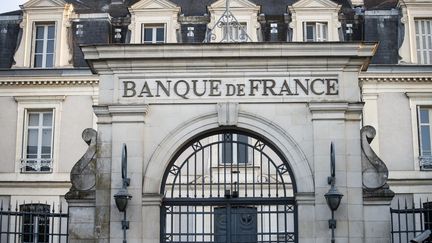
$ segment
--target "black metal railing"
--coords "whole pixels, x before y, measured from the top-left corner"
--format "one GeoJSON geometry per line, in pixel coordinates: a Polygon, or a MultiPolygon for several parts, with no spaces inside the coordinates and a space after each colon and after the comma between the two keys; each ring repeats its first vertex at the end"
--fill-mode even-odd
{"type": "MultiPolygon", "coordinates": [[[[419,199],[419,204],[415,205],[414,201],[408,203],[406,200],[402,203],[398,201],[397,208],[390,208],[391,218],[391,238],[393,243],[404,243],[409,242],[419,235],[426,231],[432,229],[432,202],[427,201],[423,202],[419,199]]],[[[432,243],[432,237],[430,237],[422,242],[426,243],[432,243]]]]}
{"type": "Polygon", "coordinates": [[[26,204],[27,203],[19,204],[17,203],[13,206],[0,202],[0,242],[3,243],[58,243],[68,243],[68,237],[67,229],[68,225],[68,213],[63,211],[62,205],[34,203],[26,204]]]}

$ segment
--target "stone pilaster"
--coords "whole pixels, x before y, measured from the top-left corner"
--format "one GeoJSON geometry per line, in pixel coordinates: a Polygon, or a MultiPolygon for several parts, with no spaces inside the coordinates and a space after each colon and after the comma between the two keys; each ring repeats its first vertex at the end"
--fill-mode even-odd
{"type": "MultiPolygon", "coordinates": [[[[122,187],[121,163],[122,145],[126,143],[127,149],[127,159],[128,163],[127,170],[127,175],[130,179],[130,184],[127,189],[132,198],[129,202],[126,211],[126,219],[131,223],[127,232],[127,243],[142,242],[144,236],[142,230],[142,225],[147,216],[142,217],[142,191],[143,177],[142,173],[144,164],[143,160],[144,156],[144,128],[145,122],[144,118],[148,111],[148,105],[142,105],[137,106],[131,105],[111,105],[113,106],[106,106],[111,117],[111,159],[111,191],[107,203],[111,204],[110,219],[110,242],[121,242],[123,239],[123,234],[121,221],[123,220],[123,213],[119,212],[114,201],[114,196],[122,187]]],[[[159,221],[149,221],[153,224],[159,224],[159,221]]]]}
{"type": "Polygon", "coordinates": [[[143,238],[143,242],[150,243],[160,243],[160,208],[162,199],[162,195],[156,194],[143,194],[142,199],[142,218],[147,220],[142,225],[143,238]]]}
{"type": "Polygon", "coordinates": [[[337,227],[335,231],[336,242],[363,242],[363,217],[362,186],[361,160],[360,145],[360,134],[359,132],[362,104],[358,103],[343,103],[345,102],[331,103],[322,102],[318,103],[309,103],[309,108],[312,114],[313,130],[314,156],[315,198],[315,242],[330,242],[331,234],[329,227],[328,221],[331,217],[331,212],[325,200],[324,195],[330,188],[326,177],[330,176],[330,144],[334,141],[336,158],[336,187],[344,196],[338,209],[335,213],[335,218],[337,221],[337,227]]]}

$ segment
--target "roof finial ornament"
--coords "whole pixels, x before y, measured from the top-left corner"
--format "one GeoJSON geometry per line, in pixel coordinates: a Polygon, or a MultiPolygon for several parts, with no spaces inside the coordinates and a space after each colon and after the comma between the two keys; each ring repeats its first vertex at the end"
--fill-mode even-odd
{"type": "Polygon", "coordinates": [[[211,29],[207,29],[206,37],[203,42],[208,42],[215,41],[217,38],[215,31],[217,28],[221,29],[222,39],[221,37],[220,42],[251,42],[252,40],[247,33],[245,27],[239,23],[233,14],[230,9],[230,0],[225,0],[225,11],[211,29]]]}

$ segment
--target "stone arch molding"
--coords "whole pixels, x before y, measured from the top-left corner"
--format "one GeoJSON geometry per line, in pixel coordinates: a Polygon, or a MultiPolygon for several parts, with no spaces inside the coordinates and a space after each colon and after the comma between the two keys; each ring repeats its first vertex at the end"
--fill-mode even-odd
{"type": "MultiPolygon", "coordinates": [[[[217,113],[212,113],[197,117],[181,124],[165,137],[150,157],[148,165],[144,168],[143,175],[143,194],[158,194],[162,183],[163,177],[169,163],[176,152],[193,137],[210,130],[219,128],[217,113]]],[[[239,112],[237,127],[253,131],[266,138],[274,144],[281,153],[287,160],[292,170],[296,185],[297,193],[314,193],[314,183],[313,174],[305,155],[293,138],[283,129],[269,120],[251,113],[239,112]]]]}

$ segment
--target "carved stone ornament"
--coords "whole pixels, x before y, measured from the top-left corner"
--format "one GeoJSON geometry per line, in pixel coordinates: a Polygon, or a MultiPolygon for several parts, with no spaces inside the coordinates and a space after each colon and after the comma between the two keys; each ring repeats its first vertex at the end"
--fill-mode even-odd
{"type": "Polygon", "coordinates": [[[370,144],[376,135],[376,131],[374,127],[370,126],[366,126],[361,129],[361,136],[362,158],[362,165],[363,183],[363,187],[368,190],[375,190],[383,187],[387,184],[388,174],[388,169],[384,163],[376,154],[371,148],[370,144]]]}
{"type": "Polygon", "coordinates": [[[97,135],[97,131],[91,128],[88,128],[83,131],[82,136],[83,139],[89,146],[87,150],[83,156],[78,161],[73,167],[71,171],[70,176],[72,186],[66,196],[67,199],[76,199],[83,198],[89,195],[95,189],[96,177],[96,155],[97,135]]]}
{"type": "Polygon", "coordinates": [[[370,146],[370,144],[376,135],[376,131],[374,127],[370,126],[364,126],[361,130],[361,137],[362,159],[362,169],[363,189],[365,193],[364,197],[393,197],[394,193],[390,190],[387,183],[388,177],[388,169],[384,162],[380,159],[370,146]]]}

